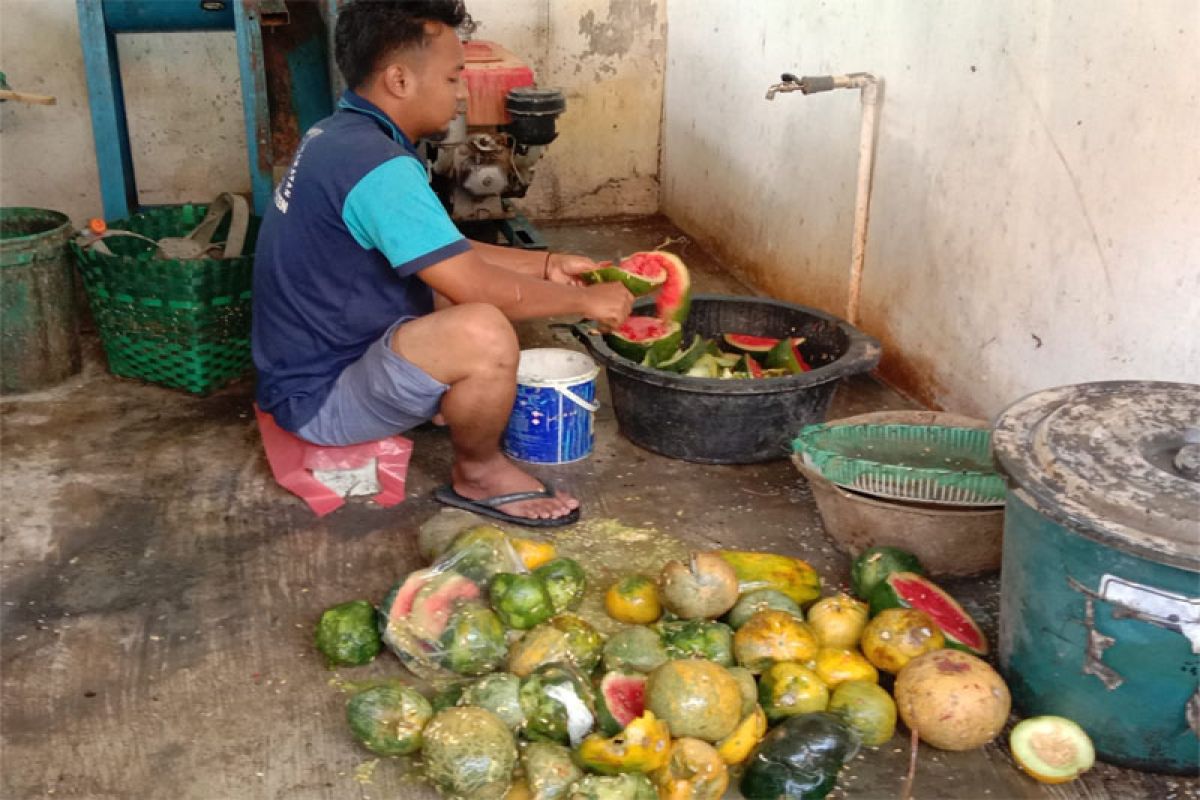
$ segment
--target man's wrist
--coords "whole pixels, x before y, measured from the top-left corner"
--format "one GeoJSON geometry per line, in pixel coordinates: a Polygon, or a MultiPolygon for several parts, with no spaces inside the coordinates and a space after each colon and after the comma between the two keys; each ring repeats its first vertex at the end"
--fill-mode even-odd
{"type": "Polygon", "coordinates": [[[543,266],[543,280],[549,280],[549,271],[551,264],[551,260],[554,254],[549,251],[547,251],[543,266]]]}

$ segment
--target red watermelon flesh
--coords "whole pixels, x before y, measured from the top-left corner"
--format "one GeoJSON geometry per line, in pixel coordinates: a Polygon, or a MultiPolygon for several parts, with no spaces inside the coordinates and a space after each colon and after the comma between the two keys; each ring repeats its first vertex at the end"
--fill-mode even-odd
{"type": "Polygon", "coordinates": [[[600,699],[604,707],[620,729],[624,729],[629,723],[643,714],[645,710],[645,688],[647,679],[645,675],[620,672],[611,672],[604,677],[600,684],[600,699]]]}
{"type": "MultiPolygon", "coordinates": [[[[617,266],[622,270],[645,277],[653,281],[668,277],[666,268],[660,260],[652,258],[645,258],[646,253],[636,253],[628,258],[620,260],[617,266]]],[[[613,266],[613,262],[608,261],[599,263],[600,267],[613,266]]]]}
{"type": "Polygon", "coordinates": [[[427,583],[413,600],[409,619],[414,632],[427,639],[437,639],[445,629],[450,615],[457,603],[478,599],[481,593],[479,586],[464,576],[454,573],[443,573],[427,583]]]}
{"type": "Polygon", "coordinates": [[[411,612],[414,598],[417,593],[428,582],[429,574],[421,571],[417,571],[410,574],[404,582],[398,587],[389,609],[385,609],[386,617],[392,621],[407,618],[411,612]]]}
{"type": "Polygon", "coordinates": [[[631,316],[613,332],[631,341],[656,340],[668,335],[672,329],[668,323],[655,317],[643,316],[631,316]]]}
{"type": "Polygon", "coordinates": [[[640,274],[658,276],[664,269],[667,274],[666,280],[658,291],[656,301],[656,314],[661,319],[684,323],[690,310],[691,294],[690,276],[685,265],[679,257],[663,251],[646,251],[635,253],[621,261],[620,268],[640,274]]]}
{"type": "Polygon", "coordinates": [[[749,373],[752,378],[759,378],[763,377],[763,369],[756,359],[748,355],[746,357],[746,362],[749,369],[749,373]]]}
{"type": "Polygon", "coordinates": [[[779,342],[778,338],[767,337],[736,333],[725,333],[722,337],[726,344],[743,353],[755,353],[764,354],[768,352],[779,342]]]}
{"type": "Polygon", "coordinates": [[[885,581],[896,594],[901,604],[928,614],[942,630],[948,643],[983,657],[988,651],[988,643],[982,632],[966,611],[948,594],[926,579],[913,573],[901,572],[890,575],[885,581]]]}

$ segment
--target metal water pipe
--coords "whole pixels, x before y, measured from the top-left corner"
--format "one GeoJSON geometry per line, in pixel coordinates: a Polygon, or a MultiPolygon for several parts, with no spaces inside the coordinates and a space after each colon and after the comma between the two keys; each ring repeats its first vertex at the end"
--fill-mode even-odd
{"type": "Polygon", "coordinates": [[[770,86],[766,94],[766,100],[773,100],[777,94],[798,91],[806,95],[838,89],[859,89],[862,107],[859,143],[859,156],[853,230],[852,255],[846,313],[847,322],[857,325],[868,224],[873,167],[875,136],[882,79],[870,73],[858,72],[841,75],[796,77],[788,72],[781,75],[781,82],[770,86]]]}

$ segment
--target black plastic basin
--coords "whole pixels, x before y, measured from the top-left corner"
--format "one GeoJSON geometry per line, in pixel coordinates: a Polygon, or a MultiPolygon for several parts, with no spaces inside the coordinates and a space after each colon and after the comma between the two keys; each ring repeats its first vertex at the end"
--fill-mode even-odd
{"type": "MultiPolygon", "coordinates": [[[[760,298],[717,295],[695,295],[684,331],[684,342],[695,333],[711,338],[725,332],[775,337],[805,336],[800,352],[813,369],[806,373],[785,377],[733,380],[688,377],[644,367],[615,353],[586,326],[575,326],[575,332],[594,357],[606,367],[614,411],[621,433],[638,445],[669,457],[704,463],[753,463],[789,457],[792,439],[804,425],[823,422],[839,379],[867,372],[877,366],[882,352],[879,343],[844,321],[816,309],[760,298]]],[[[655,311],[652,298],[635,302],[634,314],[650,315],[655,311]]]]}

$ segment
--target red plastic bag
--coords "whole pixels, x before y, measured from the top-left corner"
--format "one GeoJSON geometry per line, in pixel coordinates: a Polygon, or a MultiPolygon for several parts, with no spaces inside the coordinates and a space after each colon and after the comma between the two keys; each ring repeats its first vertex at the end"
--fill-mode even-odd
{"type": "Polygon", "coordinates": [[[271,415],[255,406],[255,413],[266,454],[275,480],[282,486],[302,498],[318,516],[324,516],[346,503],[344,497],[322,482],[313,474],[313,470],[359,470],[374,458],[380,491],[372,499],[382,507],[390,507],[404,501],[407,469],[413,446],[410,440],[402,436],[393,436],[373,442],[339,447],[314,445],[279,427],[271,415]]]}

